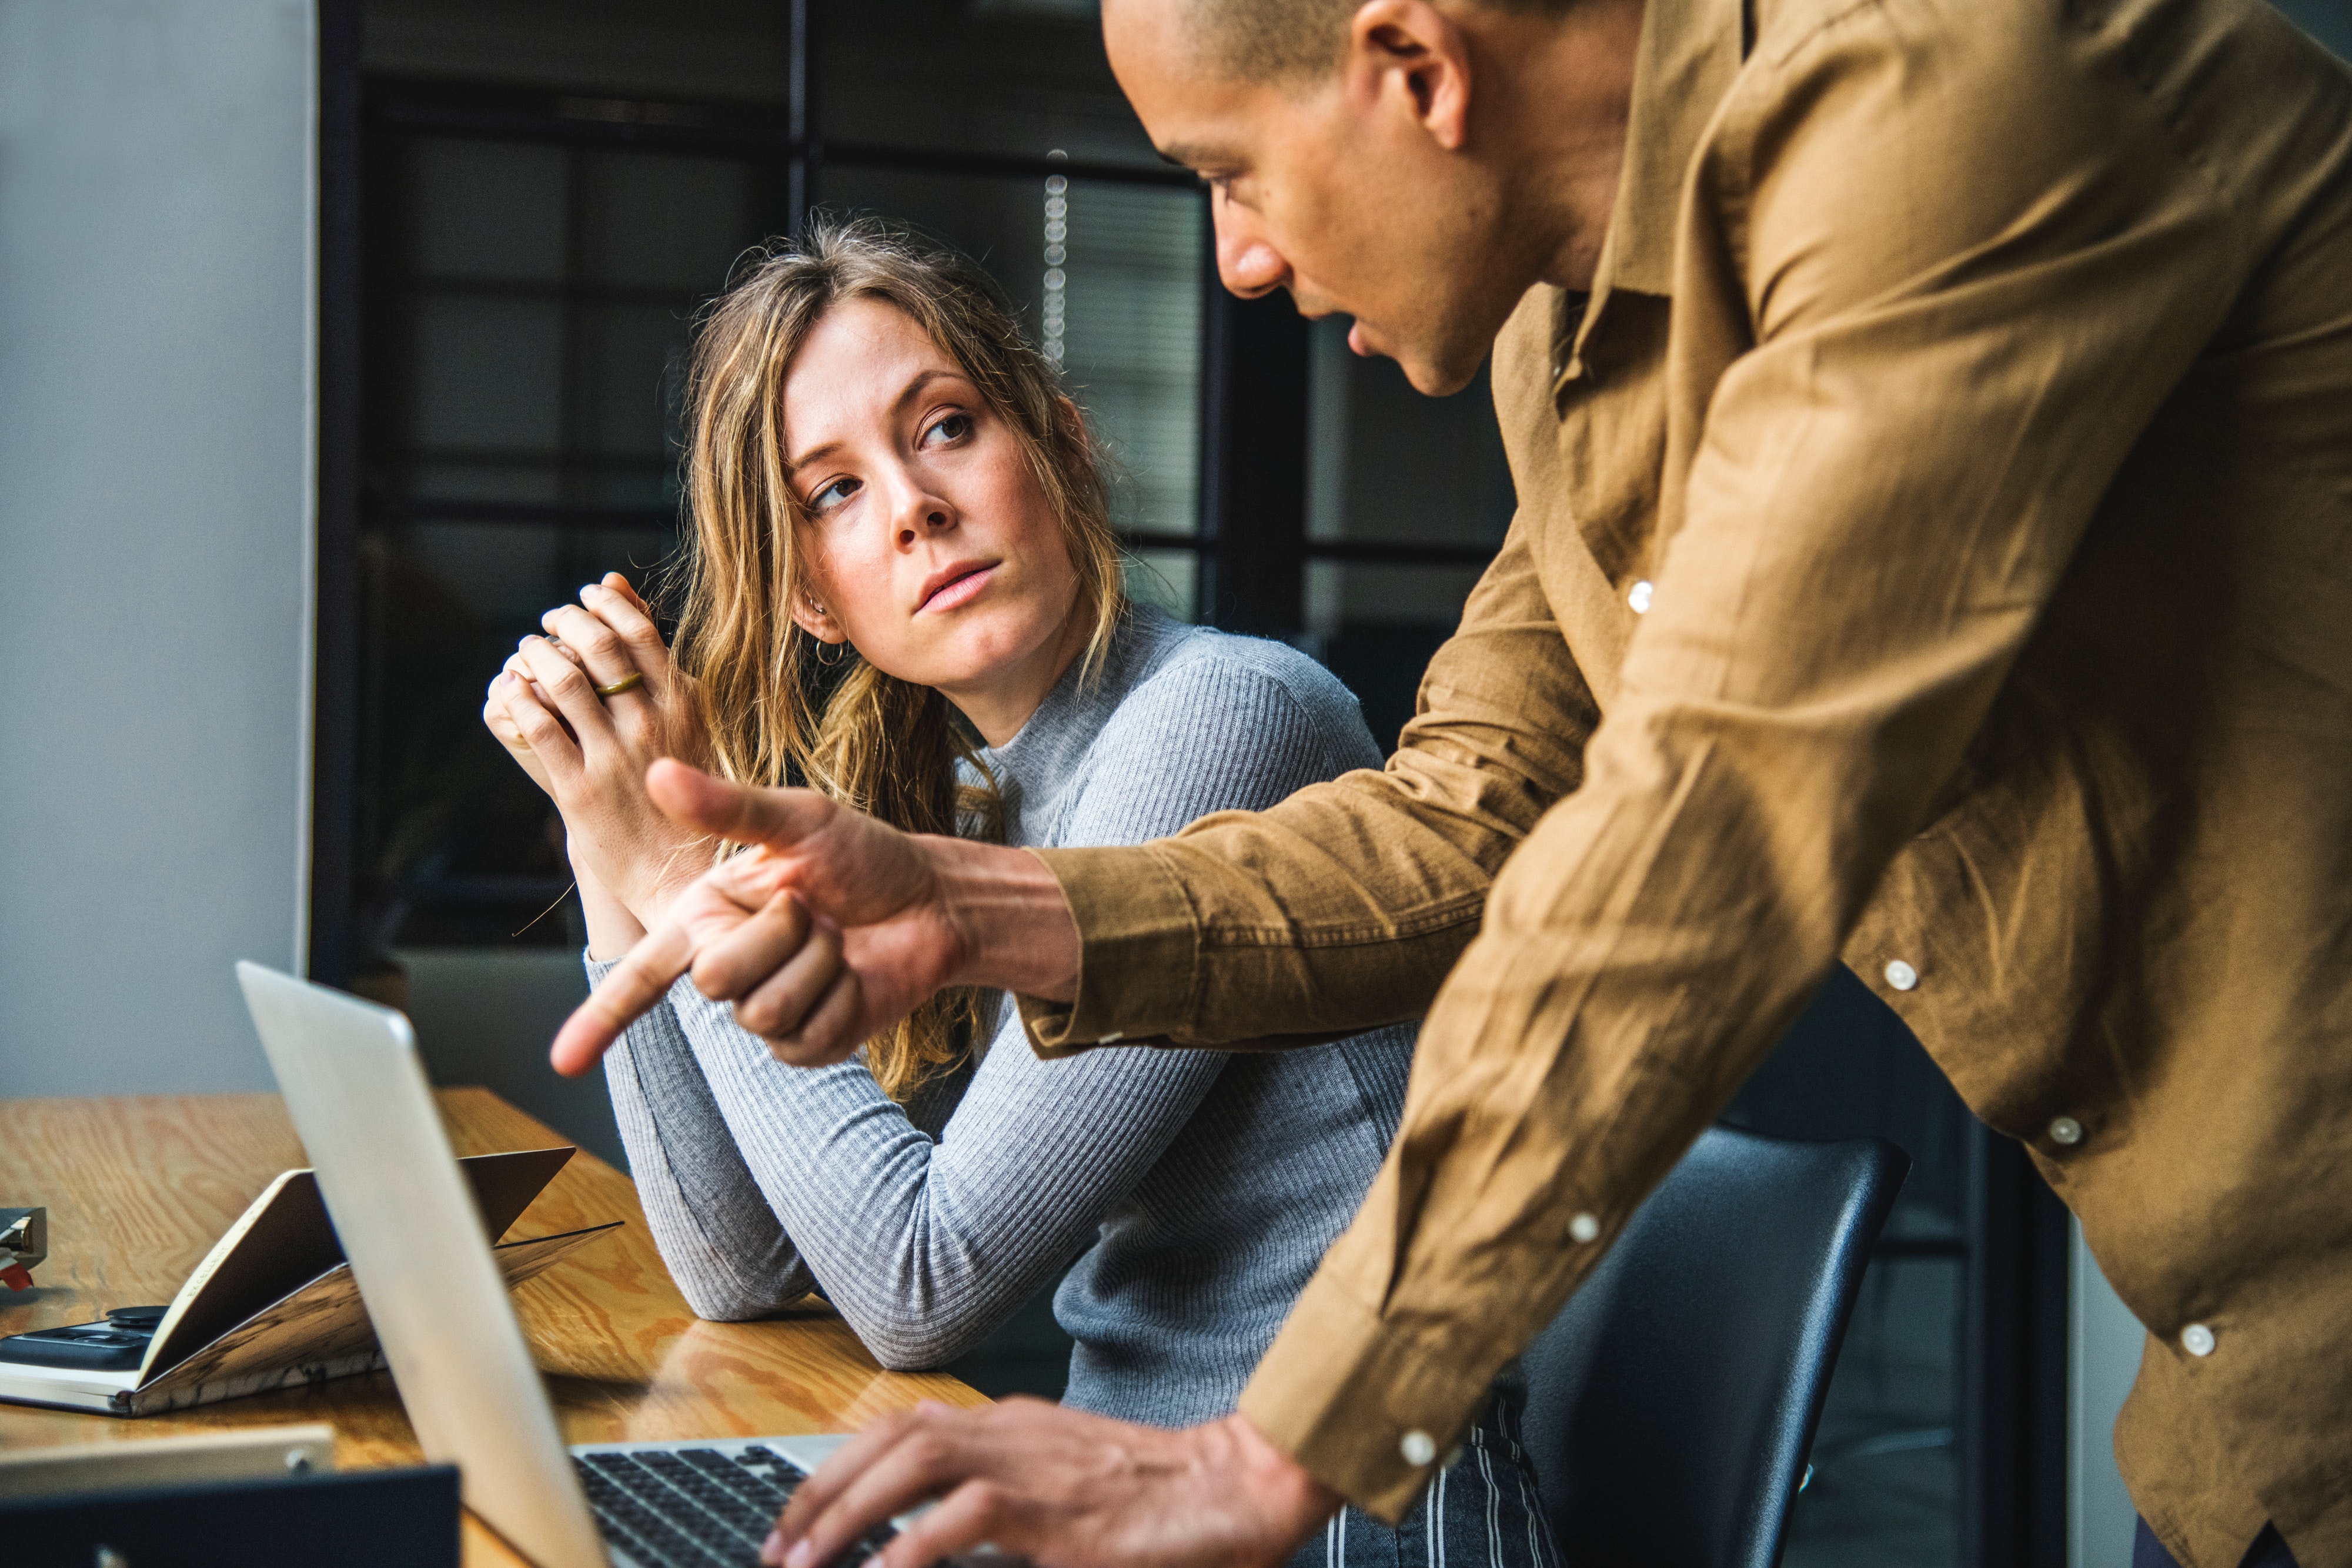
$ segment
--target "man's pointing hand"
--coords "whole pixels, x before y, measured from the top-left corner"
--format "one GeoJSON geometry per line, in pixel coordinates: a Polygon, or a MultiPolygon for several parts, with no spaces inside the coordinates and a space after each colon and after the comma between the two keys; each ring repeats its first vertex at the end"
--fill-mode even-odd
{"type": "Polygon", "coordinates": [[[551,1056],[567,1076],[583,1072],[689,969],[704,996],[734,1002],[737,1019],[784,1061],[808,1067],[840,1061],[942,988],[968,984],[1001,986],[1063,1001],[1074,997],[1078,963],[1077,934],[1057,885],[1041,862],[1024,852],[944,837],[908,834],[810,790],[754,788],[721,780],[667,758],[647,772],[650,797],[679,824],[751,848],[719,863],[675,899],[667,916],[621,960],[560,1030],[551,1056]]]}

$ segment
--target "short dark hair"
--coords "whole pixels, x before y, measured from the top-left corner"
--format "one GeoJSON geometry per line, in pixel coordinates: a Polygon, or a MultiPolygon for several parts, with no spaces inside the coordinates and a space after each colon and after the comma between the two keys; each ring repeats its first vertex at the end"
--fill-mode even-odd
{"type": "MultiPolygon", "coordinates": [[[[1350,22],[1364,0],[1179,0],[1188,9],[1188,25],[1207,61],[1223,75],[1245,81],[1270,82],[1316,78],[1330,70],[1342,57],[1350,22]]],[[[1576,0],[1476,0],[1477,4],[1520,12],[1562,13],[1576,0]]]]}

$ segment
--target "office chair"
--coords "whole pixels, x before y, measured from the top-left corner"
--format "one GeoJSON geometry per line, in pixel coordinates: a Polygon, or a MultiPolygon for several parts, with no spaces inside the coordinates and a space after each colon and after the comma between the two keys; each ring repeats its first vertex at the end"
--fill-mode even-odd
{"type": "Polygon", "coordinates": [[[1885,1140],[1799,1143],[1718,1126],[1705,1133],[1637,1212],[1612,1251],[1524,1355],[1528,1389],[1524,1440],[1563,1560],[1580,1568],[1777,1568],[1841,1338],[1870,1252],[1911,1162],[1885,1140]]]}

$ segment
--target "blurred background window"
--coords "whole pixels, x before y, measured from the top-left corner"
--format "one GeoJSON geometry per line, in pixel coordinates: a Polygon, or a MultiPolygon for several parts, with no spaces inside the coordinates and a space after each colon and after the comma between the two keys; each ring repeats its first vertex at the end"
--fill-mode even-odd
{"type": "MultiPolygon", "coordinates": [[[[680,381],[694,319],[741,256],[821,210],[908,221],[979,258],[1063,371],[1112,459],[1134,592],[1183,617],[1294,642],[1347,682],[1385,746],[1412,714],[1418,678],[1502,538],[1516,504],[1486,378],[1444,400],[1416,394],[1393,363],[1350,353],[1343,319],[1305,324],[1283,298],[1244,304],[1215,287],[1203,193],[1155,154],[1108,70],[1090,0],[327,0],[320,709],[312,970],[407,1007],[436,1081],[488,1083],[613,1160],[621,1157],[601,1079],[555,1081],[542,1055],[554,1022],[582,994],[581,929],[556,817],[479,723],[485,685],[541,612],[611,569],[657,586],[679,550],[680,381]]],[[[2064,1368],[2063,1218],[2016,1149],[1974,1123],[1895,1017],[1843,971],[1728,1112],[1735,1122],[1798,1136],[1886,1135],[1917,1162],[1846,1341],[1787,1561],[1793,1564],[2037,1565],[2063,1546],[2064,1368]]],[[[990,1392],[1059,1392],[1068,1353],[1042,1297],[956,1370],[990,1392]]]]}

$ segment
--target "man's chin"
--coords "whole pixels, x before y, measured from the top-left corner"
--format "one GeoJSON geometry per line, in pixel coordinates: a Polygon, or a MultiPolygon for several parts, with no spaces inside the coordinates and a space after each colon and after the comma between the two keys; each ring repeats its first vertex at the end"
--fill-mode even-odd
{"type": "Polygon", "coordinates": [[[1387,357],[1396,361],[1415,391],[1433,397],[1447,396],[1464,390],[1475,377],[1492,346],[1491,335],[1461,342],[1409,341],[1394,346],[1381,335],[1368,329],[1360,318],[1350,328],[1349,345],[1358,355],[1387,357]]]}
{"type": "Polygon", "coordinates": [[[1430,397],[1445,397],[1465,390],[1475,378],[1486,357],[1485,350],[1467,356],[1459,352],[1437,356],[1410,347],[1393,356],[1415,391],[1430,397]]]}

